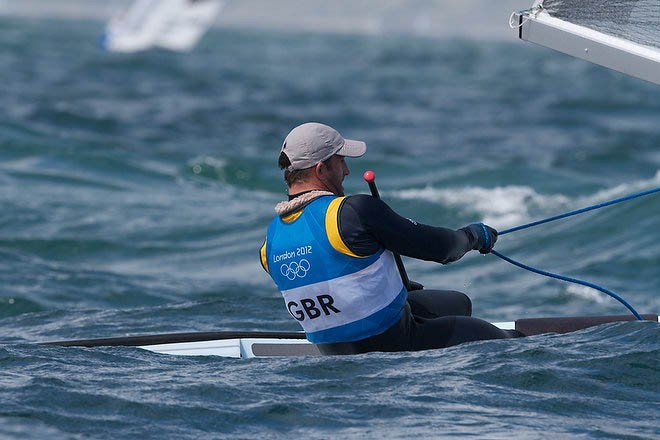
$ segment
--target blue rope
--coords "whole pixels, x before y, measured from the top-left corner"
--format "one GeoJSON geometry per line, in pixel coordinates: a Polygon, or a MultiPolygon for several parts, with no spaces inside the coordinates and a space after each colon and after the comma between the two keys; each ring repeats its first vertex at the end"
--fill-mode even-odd
{"type": "Polygon", "coordinates": [[[557,279],[582,285],[596,289],[612,297],[617,300],[630,310],[635,317],[639,320],[643,320],[642,316],[626,301],[621,297],[615,293],[598,285],[585,281],[549,272],[529,266],[514,260],[492,249],[491,253],[508,262],[519,267],[535,273],[557,279]]]}
{"type": "Polygon", "coordinates": [[[501,231],[498,231],[498,235],[504,235],[508,233],[517,231],[542,224],[561,219],[586,212],[615,204],[651,194],[653,193],[660,192],[660,187],[631,195],[606,202],[601,203],[584,208],[572,211],[545,219],[533,222],[501,231]]]}
{"type": "MultiPolygon", "coordinates": [[[[626,301],[621,297],[615,293],[598,285],[585,281],[549,272],[529,266],[514,260],[492,249],[491,253],[508,262],[516,266],[535,273],[553,278],[586,286],[600,291],[612,297],[624,305],[639,320],[643,320],[642,316],[626,301]]],[[[568,217],[633,199],[655,193],[660,191],[660,187],[649,190],[601,203],[548,218],[500,231],[497,235],[502,235],[568,217]]]]}

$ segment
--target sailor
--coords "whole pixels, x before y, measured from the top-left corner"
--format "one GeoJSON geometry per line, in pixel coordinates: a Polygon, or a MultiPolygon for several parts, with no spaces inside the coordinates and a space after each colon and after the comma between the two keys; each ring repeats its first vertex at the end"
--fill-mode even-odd
{"type": "Polygon", "coordinates": [[[472,301],[460,291],[426,290],[416,283],[412,283],[417,290],[407,290],[398,271],[393,253],[444,264],[456,261],[470,250],[489,253],[497,239],[497,230],[483,224],[472,224],[457,230],[426,225],[400,216],[381,200],[369,195],[344,195],[343,180],[350,173],[345,157],[361,157],[366,151],[366,143],[343,138],[333,127],[311,121],[296,127],[286,136],[280,151],[279,164],[288,187],[288,200],[279,203],[260,252],[262,265],[282,293],[287,310],[301,325],[309,341],[316,344],[323,354],[353,354],[374,351],[408,351],[441,348],[466,342],[511,337],[508,333],[483,320],[471,317],[472,301]]]}

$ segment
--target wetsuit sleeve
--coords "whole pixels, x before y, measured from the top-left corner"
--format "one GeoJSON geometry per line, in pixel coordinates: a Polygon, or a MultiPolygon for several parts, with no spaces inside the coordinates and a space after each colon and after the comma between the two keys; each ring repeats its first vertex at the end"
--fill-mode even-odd
{"type": "Polygon", "coordinates": [[[366,256],[377,252],[381,246],[394,252],[406,256],[429,261],[433,261],[445,264],[457,260],[474,247],[476,238],[463,229],[456,230],[440,227],[436,227],[418,223],[400,216],[381,200],[368,195],[354,195],[346,198],[340,208],[338,216],[340,234],[349,249],[357,255],[366,256]]]}

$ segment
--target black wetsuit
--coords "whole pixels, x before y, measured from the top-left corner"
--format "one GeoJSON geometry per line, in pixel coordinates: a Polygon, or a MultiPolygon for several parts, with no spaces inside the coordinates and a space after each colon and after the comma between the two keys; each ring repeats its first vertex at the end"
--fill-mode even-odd
{"type": "MultiPolygon", "coordinates": [[[[446,347],[470,341],[505,338],[513,336],[483,320],[471,317],[472,307],[470,299],[462,292],[434,290],[418,290],[409,292],[406,306],[402,309],[400,321],[382,333],[359,341],[337,343],[317,344],[323,354],[353,354],[374,351],[411,351],[446,347]]],[[[362,256],[372,255],[383,247],[401,255],[445,264],[459,259],[467,252],[475,248],[477,239],[468,230],[462,229],[457,230],[420,224],[400,216],[381,200],[367,195],[353,195],[345,198],[338,213],[339,231],[344,242],[353,253],[362,256]]]]}

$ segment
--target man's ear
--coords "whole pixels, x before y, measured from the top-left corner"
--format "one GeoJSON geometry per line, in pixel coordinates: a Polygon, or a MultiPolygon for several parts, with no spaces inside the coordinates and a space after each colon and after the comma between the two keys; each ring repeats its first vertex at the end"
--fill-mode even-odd
{"type": "Polygon", "coordinates": [[[316,164],[315,169],[315,173],[318,179],[319,178],[325,175],[327,166],[322,162],[320,162],[316,164]]]}

